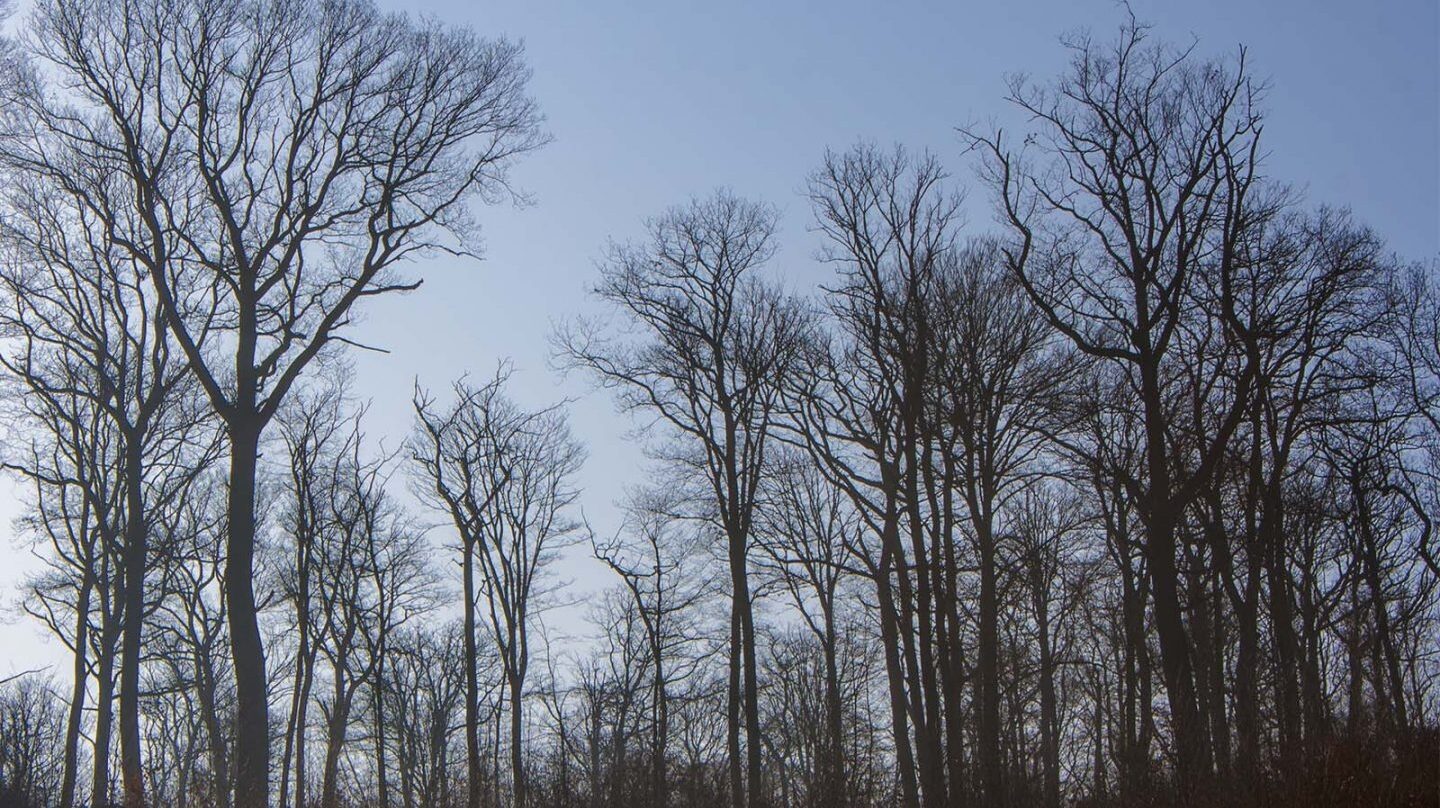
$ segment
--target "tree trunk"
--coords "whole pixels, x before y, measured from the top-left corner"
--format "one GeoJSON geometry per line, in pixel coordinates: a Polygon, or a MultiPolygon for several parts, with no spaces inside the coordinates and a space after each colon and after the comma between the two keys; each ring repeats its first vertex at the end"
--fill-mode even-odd
{"type": "MultiPolygon", "coordinates": [[[[935,752],[936,741],[927,727],[917,643],[918,634],[913,616],[915,600],[911,580],[911,565],[907,564],[904,548],[900,539],[898,503],[892,502],[887,505],[887,512],[882,540],[890,555],[889,568],[894,570],[895,586],[893,590],[894,624],[898,641],[898,669],[902,674],[899,691],[904,711],[913,726],[913,743],[911,757],[918,784],[917,803],[922,799],[928,807],[936,797],[926,777],[933,774],[932,756],[935,752]]],[[[887,473],[892,481],[898,477],[893,468],[887,473]]]]}
{"type": "Polygon", "coordinates": [[[462,569],[464,597],[463,621],[465,634],[463,648],[465,671],[465,725],[467,776],[467,808],[480,808],[483,779],[479,740],[479,695],[477,666],[475,589],[474,574],[474,545],[469,539],[462,539],[462,569]]]}
{"type": "Polygon", "coordinates": [[[305,674],[301,684],[302,689],[296,700],[298,712],[296,719],[295,767],[295,803],[298,808],[304,808],[306,801],[307,749],[307,737],[309,694],[313,685],[315,657],[313,650],[309,657],[303,661],[305,668],[305,674]]]}
{"type": "Polygon", "coordinates": [[[882,642],[885,654],[893,739],[903,804],[907,808],[918,808],[920,798],[908,721],[909,716],[906,692],[906,682],[900,638],[902,627],[896,607],[896,594],[890,580],[895,564],[894,542],[896,513],[893,493],[887,492],[885,523],[882,529],[880,558],[875,573],[876,593],[882,642]]]}
{"type": "MultiPolygon", "coordinates": [[[[738,597],[743,660],[743,702],[746,731],[747,777],[747,803],[750,808],[762,808],[766,803],[762,770],[762,739],[759,720],[758,689],[758,672],[754,618],[749,594],[744,545],[741,541],[738,551],[739,562],[733,573],[738,597]]],[[[736,551],[732,548],[732,565],[736,562],[736,551]]]]}
{"type": "Polygon", "coordinates": [[[1277,683],[1280,755],[1282,771],[1289,775],[1293,773],[1297,754],[1300,750],[1300,701],[1299,696],[1298,641],[1295,633],[1290,578],[1285,544],[1284,513],[1279,480],[1273,480],[1266,487],[1262,507],[1262,546],[1264,550],[1275,651],[1275,673],[1277,683]]]}
{"type": "Polygon", "coordinates": [[[212,775],[213,803],[216,808],[224,808],[229,805],[229,792],[230,784],[229,761],[230,757],[225,739],[216,701],[216,679],[207,648],[195,654],[196,669],[201,672],[197,682],[197,694],[201,704],[202,716],[206,728],[212,775]]]}
{"type": "Polygon", "coordinates": [[[1211,637],[1212,652],[1209,658],[1209,677],[1211,684],[1211,710],[1210,717],[1211,739],[1217,768],[1228,777],[1232,759],[1225,682],[1226,678],[1225,665],[1228,640],[1226,617],[1224,605],[1225,597],[1217,577],[1212,575],[1210,581],[1207,619],[1212,621],[1211,637]]]}
{"type": "Polygon", "coordinates": [[[238,410],[227,422],[231,450],[228,506],[227,556],[225,566],[225,588],[236,689],[235,808],[265,808],[269,805],[268,772],[269,763],[268,700],[264,653],[254,590],[255,510],[256,479],[260,425],[253,411],[238,410]]]}
{"type": "Polygon", "coordinates": [[[88,674],[87,654],[89,638],[90,601],[93,584],[91,572],[87,569],[84,574],[77,597],[76,612],[76,632],[73,655],[72,688],[67,715],[61,793],[61,808],[72,808],[75,803],[78,775],[79,740],[82,726],[88,674]]]}
{"type": "Polygon", "coordinates": [[[1165,505],[1158,505],[1149,522],[1150,533],[1146,547],[1151,576],[1155,619],[1160,648],[1161,666],[1175,734],[1178,786],[1182,801],[1194,799],[1196,791],[1204,781],[1208,767],[1204,749],[1204,733],[1197,704],[1191,654],[1180,606],[1176,566],[1174,527],[1165,505]]]}
{"type": "Polygon", "coordinates": [[[510,677],[510,749],[513,796],[513,808],[526,808],[527,788],[524,765],[523,735],[523,698],[524,670],[513,671],[510,677]]]}
{"type": "Polygon", "coordinates": [[[1304,733],[1308,754],[1313,755],[1321,740],[1329,734],[1328,713],[1329,706],[1323,690],[1321,672],[1321,632],[1318,626],[1320,620],[1314,592],[1313,576],[1308,571],[1314,567],[1307,564],[1307,571],[1301,582],[1301,617],[1304,628],[1303,635],[1306,639],[1306,651],[1303,670],[1303,695],[1305,720],[1304,733]]]}
{"type": "Polygon", "coordinates": [[[373,713],[376,755],[377,797],[380,808],[389,808],[390,803],[386,741],[386,726],[383,694],[384,672],[384,644],[380,643],[373,687],[373,713]]]}
{"type": "Polygon", "coordinates": [[[1004,790],[1000,743],[999,683],[998,678],[998,602],[995,547],[990,527],[982,517],[975,524],[980,553],[980,577],[978,667],[980,704],[977,745],[984,805],[997,808],[1004,803],[1004,790]]]}
{"type": "Polygon", "coordinates": [[[837,656],[837,636],[833,604],[827,604],[824,610],[824,644],[825,692],[827,727],[827,740],[824,755],[824,799],[826,804],[840,808],[849,802],[847,791],[842,698],[840,687],[837,656]]]}
{"type": "Polygon", "coordinates": [[[1040,669],[1041,735],[1045,805],[1049,808],[1059,808],[1060,802],[1059,771],[1059,734],[1053,653],[1051,645],[1048,593],[1042,589],[1044,582],[1037,582],[1036,593],[1036,611],[1040,669]]]}
{"type": "Polygon", "coordinates": [[[1247,561],[1245,587],[1241,601],[1235,604],[1238,646],[1235,675],[1235,722],[1237,742],[1236,770],[1244,787],[1253,784],[1259,770],[1260,738],[1257,669],[1259,662],[1259,643],[1258,602],[1260,581],[1258,560],[1253,552],[1247,561]]]}
{"type": "Polygon", "coordinates": [[[112,604],[105,604],[102,622],[96,705],[97,710],[94,740],[91,805],[105,806],[110,804],[110,748],[113,722],[115,677],[114,672],[117,627],[112,604]]]}
{"type": "Polygon", "coordinates": [[[937,613],[942,617],[937,627],[938,650],[941,668],[940,678],[944,715],[945,763],[949,798],[953,804],[964,804],[966,800],[966,768],[964,739],[966,728],[963,693],[966,674],[961,636],[959,581],[960,565],[956,555],[955,492],[959,483],[954,452],[949,448],[941,448],[942,476],[938,486],[941,492],[941,502],[934,508],[940,521],[936,533],[940,563],[936,564],[937,613]]]}
{"type": "Polygon", "coordinates": [[[1094,709],[1092,733],[1093,774],[1092,801],[1097,804],[1104,804],[1107,793],[1107,784],[1105,758],[1105,742],[1106,731],[1104,707],[1109,696],[1108,689],[1104,685],[1103,673],[1100,665],[1094,668],[1094,709]]]}
{"type": "Polygon", "coordinates": [[[743,769],[740,752],[740,729],[741,699],[740,692],[742,647],[741,642],[740,608],[738,599],[732,596],[730,643],[727,698],[727,742],[729,786],[732,808],[744,808],[745,798],[743,787],[743,769]]]}
{"type": "Polygon", "coordinates": [[[314,661],[310,644],[309,593],[309,536],[297,536],[301,544],[297,558],[296,626],[298,635],[295,674],[290,713],[287,723],[280,789],[280,808],[288,808],[292,766],[293,762],[296,781],[295,802],[297,806],[303,806],[304,742],[306,711],[314,661]]]}
{"type": "Polygon", "coordinates": [[[125,582],[120,664],[119,711],[123,804],[128,808],[144,808],[145,803],[139,722],[139,678],[142,629],[145,617],[145,581],[147,562],[147,528],[144,510],[142,450],[140,435],[133,433],[126,435],[125,466],[126,515],[124,555],[125,582]]]}
{"type": "Polygon", "coordinates": [[[655,718],[654,723],[653,764],[653,787],[652,804],[660,808],[669,808],[668,789],[667,762],[666,758],[669,728],[669,709],[665,667],[663,663],[663,648],[658,637],[652,647],[655,675],[654,698],[655,718]]]}
{"type": "Polygon", "coordinates": [[[322,776],[321,805],[325,808],[339,808],[338,781],[338,770],[340,758],[345,742],[353,698],[345,679],[337,670],[335,677],[331,714],[327,726],[327,742],[322,776]]]}
{"type": "Polygon", "coordinates": [[[1374,519],[1369,501],[1362,488],[1357,484],[1354,489],[1362,551],[1363,574],[1371,595],[1371,606],[1375,623],[1376,690],[1390,698],[1391,709],[1385,718],[1390,721],[1398,739],[1398,731],[1407,729],[1409,725],[1406,701],[1399,657],[1390,623],[1390,615],[1380,571],[1376,538],[1374,534],[1374,519]]]}
{"type": "Polygon", "coordinates": [[[1143,519],[1147,534],[1144,548],[1149,569],[1156,630],[1159,641],[1162,671],[1174,729],[1179,798],[1186,803],[1195,799],[1197,790],[1206,780],[1208,765],[1203,729],[1196,698],[1193,662],[1179,598],[1176,531],[1181,515],[1173,494],[1169,450],[1165,426],[1167,417],[1160,379],[1160,357],[1147,345],[1149,334],[1142,332],[1140,350],[1141,403],[1144,415],[1147,487],[1143,501],[1143,519]]]}

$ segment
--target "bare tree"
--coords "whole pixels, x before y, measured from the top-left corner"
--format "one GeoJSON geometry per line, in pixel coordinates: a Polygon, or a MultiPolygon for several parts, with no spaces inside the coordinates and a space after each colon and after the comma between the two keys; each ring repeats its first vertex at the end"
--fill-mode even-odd
{"type": "Polygon", "coordinates": [[[396,765],[402,804],[407,808],[427,806],[454,806],[454,778],[450,773],[454,730],[453,717],[460,709],[464,687],[464,670],[463,646],[458,625],[453,623],[437,628],[411,627],[399,633],[390,646],[389,660],[384,671],[385,697],[388,703],[384,716],[396,740],[396,765]]]}
{"type": "Polygon", "coordinates": [[[978,753],[986,803],[998,806],[1008,798],[1000,754],[1000,690],[999,673],[1002,567],[1009,565],[1000,548],[1002,534],[1010,530],[1008,511],[1042,470],[1051,402],[1074,363],[1053,347],[1052,330],[1033,310],[1020,284],[1008,272],[997,243],[980,241],[942,261],[939,281],[934,364],[939,398],[938,413],[951,456],[942,461],[945,479],[953,479],[962,502],[979,569],[977,668],[980,684],[978,753]]]}
{"type": "Polygon", "coordinates": [[[671,701],[675,684],[693,671],[693,612],[707,596],[715,594],[693,570],[704,568],[696,549],[702,537],[676,513],[673,492],[660,489],[636,495],[628,505],[627,524],[622,534],[607,542],[591,536],[593,554],[619,576],[643,627],[648,656],[645,662],[650,683],[650,780],[647,804],[664,808],[671,803],[668,764],[671,724],[671,701]]]}
{"type": "Polygon", "coordinates": [[[32,19],[32,47],[67,88],[60,97],[34,91],[23,101],[30,137],[8,142],[6,161],[42,181],[77,190],[106,228],[109,241],[146,269],[168,324],[223,423],[231,453],[226,595],[240,707],[236,788],[240,808],[257,808],[268,801],[269,726],[264,655],[254,592],[256,462],[260,437],[303,372],[327,346],[343,342],[359,300],[416,287],[396,274],[397,262],[434,250],[474,251],[466,202],[508,194],[505,169],[515,157],[539,145],[538,116],[524,89],[528,74],[519,46],[380,12],[367,3],[157,4],[96,0],[83,3],[41,3],[32,19]]]}
{"type": "Polygon", "coordinates": [[[186,490],[186,495],[156,514],[163,540],[160,589],[165,593],[159,602],[152,635],[157,646],[161,672],[155,675],[190,703],[200,730],[190,743],[199,748],[191,750],[193,769],[184,770],[187,789],[176,786],[189,800],[222,808],[229,806],[232,788],[235,694],[228,665],[226,603],[223,592],[225,501],[224,481],[214,469],[186,490]]]}
{"type": "Polygon", "coordinates": [[[812,633],[821,651],[824,700],[822,727],[824,732],[812,775],[815,786],[811,799],[816,804],[845,806],[851,799],[846,752],[845,720],[841,676],[841,583],[851,562],[847,554],[858,544],[859,518],[844,491],[833,485],[802,451],[791,451],[777,458],[764,486],[765,494],[757,528],[758,544],[771,562],[806,628],[812,633]]]}
{"type": "Polygon", "coordinates": [[[695,499],[726,537],[732,601],[732,664],[737,682],[730,730],[732,802],[757,808],[766,802],[762,773],[754,619],[748,570],[757,491],[778,406],[779,384],[795,354],[803,325],[796,306],[756,275],[774,252],[775,213],[768,207],[722,192],[671,210],[647,224],[647,242],[612,246],[602,266],[602,279],[594,292],[627,322],[623,327],[606,330],[594,323],[576,323],[556,335],[558,353],[566,366],[588,370],[603,386],[617,391],[623,409],[665,423],[674,441],[652,446],[661,458],[695,486],[695,499]],[[746,782],[741,782],[738,716],[743,712],[746,737],[746,782]]]}
{"type": "Polygon", "coordinates": [[[1016,545],[1016,568],[1024,583],[1035,638],[1040,709],[1039,724],[1043,783],[1041,792],[1044,804],[1052,808],[1061,804],[1062,692],[1056,683],[1063,685],[1062,667],[1077,662],[1068,652],[1074,645],[1066,642],[1066,626],[1087,599],[1089,580],[1095,573],[1098,559],[1083,539],[1096,523],[1088,504],[1077,490],[1051,480],[1027,488],[1021,500],[1013,506],[1012,529],[1016,545]]]}
{"type": "Polygon", "coordinates": [[[116,552],[121,491],[117,483],[117,440],[112,426],[92,398],[69,385],[52,395],[23,397],[16,421],[34,431],[21,452],[12,448],[5,466],[27,480],[26,512],[17,525],[44,550],[47,565],[29,580],[25,610],[49,629],[70,650],[72,665],[59,798],[74,803],[79,781],[80,751],[89,681],[97,680],[96,726],[90,737],[94,751],[91,782],[92,800],[108,799],[110,744],[121,585],[116,552]]]}
{"type": "Polygon", "coordinates": [[[52,697],[47,680],[31,674],[0,683],[0,801],[23,808],[37,808],[54,804],[59,795],[59,760],[63,743],[63,723],[61,701],[52,697]]]}
{"type": "Polygon", "coordinates": [[[19,342],[16,350],[0,359],[0,365],[30,393],[55,406],[60,395],[83,394],[113,426],[116,453],[113,486],[120,496],[113,517],[119,527],[121,619],[119,701],[122,783],[127,805],[143,805],[139,716],[142,629],[152,598],[147,591],[153,511],[166,507],[209,465],[217,447],[186,362],[174,343],[154,293],[144,281],[143,269],[107,241],[105,229],[83,200],[62,189],[21,184],[12,188],[5,203],[9,214],[0,234],[12,251],[12,261],[0,273],[7,304],[0,322],[19,342]]]}
{"type": "Polygon", "coordinates": [[[951,789],[963,790],[962,737],[965,719],[960,692],[964,679],[958,587],[953,550],[949,479],[934,474],[943,432],[937,421],[934,391],[938,323],[934,309],[942,261],[956,248],[959,195],[946,185],[947,174],[934,157],[862,144],[842,153],[827,153],[823,167],[812,173],[808,188],[818,228],[826,240],[820,257],[837,268],[838,282],[825,298],[834,331],[816,340],[803,371],[794,375],[789,398],[793,432],[832,482],[846,492],[866,525],[866,536],[856,555],[874,585],[887,670],[891,725],[904,805],[944,805],[951,789]]]}
{"type": "Polygon", "coordinates": [[[1011,152],[999,133],[970,135],[991,159],[988,171],[1014,238],[1006,259],[1042,315],[1081,352],[1124,368],[1144,425],[1143,472],[1125,480],[1139,505],[1167,696],[1175,729],[1180,792],[1192,795],[1213,767],[1212,748],[1197,702],[1194,652],[1184,620],[1177,563],[1177,538],[1184,512],[1209,482],[1248,409],[1256,371],[1254,357],[1242,357],[1223,398],[1212,403],[1218,422],[1204,443],[1189,451],[1174,445],[1175,364],[1186,360],[1176,347],[1191,317],[1210,317],[1230,336],[1248,328],[1235,307],[1232,283],[1244,237],[1260,215],[1250,192],[1260,168],[1258,88],[1248,75],[1244,52],[1233,63],[1203,62],[1185,51],[1150,43],[1147,29],[1130,19],[1115,43],[1100,43],[1083,36],[1067,42],[1073,53],[1071,70],[1051,87],[1034,87],[1017,78],[1008,99],[1032,117],[1034,131],[1026,137],[1036,155],[1011,152]],[[1214,302],[1199,291],[1203,285],[1223,292],[1214,302]]]}
{"type": "Polygon", "coordinates": [[[319,704],[325,719],[325,748],[321,773],[320,804],[326,808],[338,807],[340,766],[353,726],[360,695],[371,693],[382,673],[389,639],[405,622],[426,610],[432,589],[419,535],[404,525],[405,517],[388,498],[385,489],[390,472],[386,458],[366,458],[360,411],[347,418],[340,430],[339,442],[322,455],[324,465],[313,485],[320,489],[319,543],[309,561],[315,566],[309,576],[316,614],[314,643],[327,668],[330,692],[319,704]]]}
{"type": "Polygon", "coordinates": [[[508,698],[512,787],[517,808],[525,804],[527,791],[523,740],[525,683],[530,663],[530,631],[549,593],[543,581],[547,566],[580,526],[569,513],[578,495],[572,481],[583,460],[583,450],[571,436],[563,412],[556,407],[526,412],[504,395],[505,370],[481,388],[456,382],[454,404],[444,409],[417,387],[415,402],[418,425],[410,447],[422,493],[451,519],[462,543],[467,641],[467,723],[470,727],[472,806],[478,798],[478,687],[474,682],[476,614],[475,597],[483,598],[488,634],[500,652],[508,698]]]}
{"type": "MultiPolygon", "coordinates": [[[[1398,360],[1396,366],[1383,377],[1398,381],[1405,390],[1400,394],[1409,399],[1418,419],[1425,423],[1429,437],[1426,448],[1430,480],[1440,480],[1440,274],[1436,262],[1408,267],[1392,275],[1385,306],[1395,315],[1386,322],[1385,339],[1393,349],[1387,354],[1398,360]]],[[[1418,550],[1433,574],[1440,576],[1440,538],[1427,522],[1418,550]]],[[[1421,514],[1434,512],[1436,503],[1440,503],[1440,486],[1432,482],[1428,487],[1432,507],[1421,509],[1421,514]]]]}
{"type": "MultiPolygon", "coordinates": [[[[318,652],[318,619],[313,602],[313,577],[327,511],[326,482],[331,462],[344,453],[338,444],[344,443],[343,390],[339,384],[326,384],[298,394],[280,417],[280,435],[288,461],[288,507],[282,519],[282,530],[293,543],[294,553],[280,587],[294,607],[295,653],[291,700],[282,755],[279,797],[281,805],[289,805],[292,759],[295,784],[295,805],[304,806],[305,800],[307,752],[307,720],[318,652]]],[[[328,475],[332,484],[336,475],[328,475]]]]}

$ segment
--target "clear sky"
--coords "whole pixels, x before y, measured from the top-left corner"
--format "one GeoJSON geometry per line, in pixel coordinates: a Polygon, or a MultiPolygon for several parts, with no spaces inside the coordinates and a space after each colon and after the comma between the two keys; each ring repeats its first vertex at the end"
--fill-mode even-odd
{"type": "MultiPolygon", "coordinates": [[[[516,398],[536,405],[573,395],[574,428],[592,451],[583,479],[585,511],[601,530],[616,524],[612,503],[625,484],[642,480],[641,458],[605,394],[550,370],[548,336],[555,320],[587,310],[586,290],[605,239],[638,236],[642,218],[720,186],[776,204],[782,212],[781,250],[772,267],[794,288],[804,291],[821,279],[802,183],[828,146],[843,148],[861,139],[932,150],[966,183],[973,177],[955,127],[1006,118],[1004,76],[1021,71],[1041,80],[1057,74],[1067,60],[1057,36],[1086,26],[1103,37],[1118,29],[1124,9],[1109,0],[1057,2],[646,2],[382,0],[382,4],[526,41],[534,91],[555,141],[520,164],[514,177],[536,200],[530,208],[481,210],[487,248],[482,263],[445,259],[418,268],[427,281],[420,291],[374,304],[354,336],[391,352],[355,358],[356,396],[373,401],[370,431],[393,447],[409,432],[412,382],[440,388],[465,371],[486,376],[502,356],[514,359],[516,398]]],[[[1266,134],[1270,175],[1305,188],[1310,202],[1348,206],[1405,257],[1440,256],[1440,18],[1436,0],[1319,1],[1235,0],[1189,3],[1134,0],[1135,14],[1172,42],[1198,39],[1202,54],[1220,54],[1247,45],[1254,74],[1270,80],[1266,134]]],[[[0,549],[0,584],[6,618],[0,622],[0,676],[49,657],[33,624],[11,620],[15,581],[29,556],[7,538],[0,549]]],[[[575,558],[565,568],[579,593],[608,582],[601,571],[575,558]]],[[[991,228],[990,199],[978,186],[970,192],[970,229],[977,234],[991,228]]]]}

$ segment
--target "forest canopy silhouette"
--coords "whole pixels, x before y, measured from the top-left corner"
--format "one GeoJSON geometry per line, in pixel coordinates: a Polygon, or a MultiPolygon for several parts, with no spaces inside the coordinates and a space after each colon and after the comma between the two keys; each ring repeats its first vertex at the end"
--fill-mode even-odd
{"type": "Polygon", "coordinates": [[[1433,256],[1400,256],[1339,200],[1309,199],[1303,177],[1275,177],[1265,134],[1269,88],[1245,51],[1166,41],[1131,14],[1057,42],[1069,60],[1055,75],[1012,77],[995,104],[1019,113],[1019,125],[958,124],[949,148],[970,173],[953,176],[936,153],[897,144],[816,145],[814,164],[794,166],[825,279],[812,291],[779,281],[780,211],[772,202],[703,188],[594,248],[593,316],[557,310],[549,350],[557,371],[590,383],[637,429],[645,462],[629,470],[619,531],[597,530],[584,514],[586,439],[561,399],[535,405],[514,390],[512,365],[479,349],[470,375],[413,390],[409,433],[383,440],[353,388],[352,355],[370,348],[362,317],[372,302],[418,288],[430,258],[472,258],[492,206],[529,201],[511,173],[551,140],[519,42],[353,0],[33,0],[0,41],[0,462],[20,493],[17,546],[43,562],[4,602],[48,633],[65,664],[0,680],[0,806],[7,808],[517,808],[1436,805],[1440,800],[1440,537],[1440,266],[1433,256]],[[569,597],[557,560],[592,555],[602,576],[584,613],[593,641],[565,643],[542,618],[569,597]],[[978,199],[991,216],[976,223],[961,214],[978,199]]]}

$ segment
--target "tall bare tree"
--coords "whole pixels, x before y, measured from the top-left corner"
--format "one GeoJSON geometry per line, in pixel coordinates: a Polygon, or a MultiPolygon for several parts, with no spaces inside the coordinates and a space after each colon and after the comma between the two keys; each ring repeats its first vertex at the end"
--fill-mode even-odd
{"type": "Polygon", "coordinates": [[[940,461],[961,499],[979,570],[977,669],[980,685],[978,750],[985,805],[1001,805],[1008,797],[1000,754],[1000,691],[999,672],[1002,570],[1011,564],[1000,548],[1003,535],[1014,532],[1008,518],[1019,498],[1042,471],[1051,402],[1073,364],[1054,348],[1051,328],[1033,309],[1021,285],[1008,273],[998,243],[986,241],[972,244],[942,260],[937,293],[934,370],[939,400],[937,415],[951,456],[940,461]]]}
{"type": "Polygon", "coordinates": [[[651,445],[658,455],[694,486],[696,500],[726,537],[732,601],[732,666],[736,671],[735,716],[730,723],[732,804],[759,808],[766,800],[762,777],[755,628],[748,566],[757,492],[779,403],[780,382],[797,351],[804,324],[796,305],[761,280],[758,273],[774,252],[775,213],[771,208],[723,192],[673,209],[647,223],[647,241],[613,245],[601,266],[602,278],[594,293],[624,319],[625,326],[606,330],[594,323],[577,323],[557,334],[557,350],[566,365],[588,371],[605,387],[616,391],[623,409],[665,423],[674,441],[651,445]],[[745,782],[740,779],[739,717],[742,712],[746,738],[745,782]]]}
{"type": "Polygon", "coordinates": [[[176,347],[154,293],[144,281],[143,270],[108,242],[103,222],[98,221],[84,202],[62,189],[21,185],[13,187],[7,201],[8,218],[0,231],[13,259],[0,274],[7,301],[3,327],[21,340],[18,350],[0,359],[5,371],[53,405],[62,391],[90,396],[93,405],[113,426],[117,466],[112,484],[121,497],[113,514],[119,528],[121,615],[119,704],[122,780],[126,805],[143,805],[139,713],[142,628],[152,599],[146,585],[153,554],[149,546],[154,511],[168,506],[209,463],[216,447],[186,362],[176,347]]]}
{"type": "Polygon", "coordinates": [[[1212,318],[1218,332],[1234,337],[1248,328],[1237,309],[1231,280],[1237,271],[1240,247],[1258,215],[1251,192],[1259,174],[1261,117],[1257,85],[1249,77],[1244,51],[1233,62],[1201,61],[1189,52],[1151,42],[1146,28],[1131,19],[1113,44],[1082,36],[1067,42],[1073,54],[1069,71],[1051,86],[1033,86],[1017,78],[1008,99],[1032,118],[1027,150],[1015,154],[999,133],[970,136],[991,159],[987,170],[1014,238],[1007,250],[1010,266],[1043,316],[1080,351],[1123,369],[1144,426],[1143,471],[1124,480],[1139,506],[1166,692],[1174,725],[1181,790],[1190,795],[1206,780],[1213,764],[1211,742],[1197,704],[1195,658],[1183,611],[1177,555],[1184,511],[1211,480],[1249,406],[1256,370],[1253,356],[1221,371],[1234,377],[1209,410],[1219,414],[1215,427],[1194,450],[1176,446],[1173,400],[1179,390],[1175,370],[1188,359],[1177,347],[1193,317],[1212,318]],[[1220,289],[1218,299],[1208,299],[1203,288],[1220,289]]]}
{"type": "Polygon", "coordinates": [[[514,158],[542,143],[521,49],[511,43],[379,11],[366,2],[162,3],[95,0],[39,4],[31,21],[33,49],[65,87],[64,93],[29,92],[22,102],[30,137],[7,140],[6,161],[42,181],[75,190],[105,226],[110,243],[145,268],[167,321],[224,426],[231,453],[226,595],[240,712],[237,746],[237,805],[254,808],[268,803],[269,727],[264,654],[254,589],[256,465],[261,436],[301,374],[325,348],[343,342],[359,301],[417,285],[398,276],[395,265],[417,253],[473,251],[474,224],[466,203],[509,194],[505,171],[514,158]]]}
{"type": "Polygon", "coordinates": [[[960,196],[947,183],[947,174],[935,156],[861,144],[843,152],[827,152],[823,166],[811,174],[808,189],[818,228],[826,240],[820,256],[835,268],[839,279],[825,297],[833,329],[817,341],[803,372],[796,375],[790,408],[794,431],[817,464],[851,499],[866,526],[865,545],[858,554],[874,585],[887,670],[891,718],[904,805],[944,805],[951,790],[964,790],[960,751],[965,718],[959,691],[964,680],[958,592],[954,560],[949,486],[955,481],[935,474],[943,431],[934,417],[938,324],[934,306],[942,264],[957,247],[960,196]]]}

